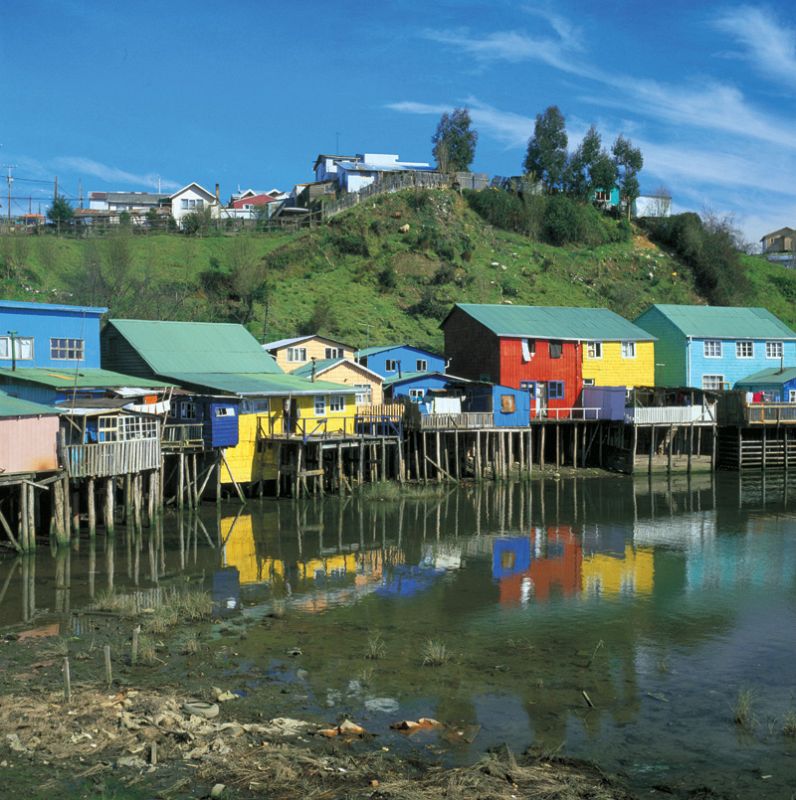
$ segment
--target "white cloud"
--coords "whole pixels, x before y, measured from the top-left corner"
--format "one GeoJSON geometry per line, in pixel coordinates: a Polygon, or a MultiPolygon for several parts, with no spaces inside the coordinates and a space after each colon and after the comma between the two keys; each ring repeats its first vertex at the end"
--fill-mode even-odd
{"type": "Polygon", "coordinates": [[[730,35],[743,49],[738,55],[748,61],[761,73],[790,85],[796,83],[796,29],[789,27],[780,21],[767,9],[750,6],[741,6],[724,12],[717,17],[714,24],[717,29],[730,35]]]}
{"type": "Polygon", "coordinates": [[[55,158],[52,163],[54,168],[78,173],[83,176],[88,175],[109,183],[130,184],[137,186],[144,186],[151,189],[157,188],[159,179],[162,190],[176,190],[182,185],[160,176],[156,173],[137,174],[87,158],[81,157],[68,156],[55,158]]]}

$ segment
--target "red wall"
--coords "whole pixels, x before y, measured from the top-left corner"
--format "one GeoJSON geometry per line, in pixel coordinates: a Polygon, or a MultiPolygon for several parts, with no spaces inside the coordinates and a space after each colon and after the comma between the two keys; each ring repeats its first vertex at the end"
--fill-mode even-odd
{"type": "Polygon", "coordinates": [[[557,380],[564,381],[564,398],[560,400],[550,400],[548,404],[550,408],[570,408],[575,406],[582,388],[582,378],[581,347],[580,343],[566,341],[562,343],[562,356],[558,359],[550,359],[549,354],[549,340],[536,339],[535,353],[529,362],[522,361],[521,338],[501,338],[500,343],[500,376],[499,383],[518,389],[521,381],[547,381],[557,380]]]}

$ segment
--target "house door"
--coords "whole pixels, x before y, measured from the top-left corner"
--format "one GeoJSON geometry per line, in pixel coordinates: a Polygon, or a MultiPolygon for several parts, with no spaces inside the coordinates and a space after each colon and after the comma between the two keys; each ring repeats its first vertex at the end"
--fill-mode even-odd
{"type": "Polygon", "coordinates": [[[286,398],[283,402],[283,429],[286,434],[295,434],[297,428],[298,412],[297,400],[293,398],[286,398]]]}
{"type": "Polygon", "coordinates": [[[537,418],[547,418],[548,400],[548,384],[545,382],[536,382],[536,400],[537,418]]]}

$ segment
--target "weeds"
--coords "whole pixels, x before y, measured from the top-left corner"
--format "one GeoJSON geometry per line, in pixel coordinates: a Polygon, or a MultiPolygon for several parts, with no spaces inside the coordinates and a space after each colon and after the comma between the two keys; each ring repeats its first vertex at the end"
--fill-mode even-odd
{"type": "MultiPolygon", "coordinates": [[[[146,630],[159,635],[183,621],[193,622],[208,619],[212,612],[212,599],[208,593],[200,590],[165,589],[155,607],[154,612],[146,622],[146,630]]],[[[98,593],[92,608],[118,614],[122,616],[133,617],[141,613],[138,596],[134,594],[126,595],[118,595],[111,591],[98,593]]]]}
{"type": "Polygon", "coordinates": [[[196,655],[200,650],[200,645],[198,637],[196,634],[190,634],[183,643],[181,652],[185,655],[196,655]]]}
{"type": "Polygon", "coordinates": [[[368,659],[376,660],[384,658],[386,654],[386,643],[378,633],[375,633],[368,637],[366,647],[365,658],[368,659]]]}
{"type": "Polygon", "coordinates": [[[790,710],[785,715],[782,726],[782,735],[792,738],[796,738],[796,711],[790,710]]]}
{"type": "Polygon", "coordinates": [[[154,640],[147,636],[139,636],[138,662],[147,665],[153,665],[159,660],[156,653],[156,646],[154,640]]]}
{"type": "Polygon", "coordinates": [[[443,495],[442,487],[431,485],[423,485],[401,484],[391,481],[381,481],[365,485],[361,490],[361,494],[365,499],[376,500],[395,501],[403,498],[410,499],[427,499],[439,497],[443,495]]]}
{"type": "Polygon", "coordinates": [[[753,709],[754,701],[754,693],[752,689],[741,689],[738,693],[733,711],[733,721],[740,727],[748,729],[752,728],[755,723],[755,718],[753,709]]]}
{"type": "Polygon", "coordinates": [[[451,659],[451,655],[444,643],[432,640],[428,640],[424,645],[422,653],[424,666],[441,666],[447,663],[451,659]]]}

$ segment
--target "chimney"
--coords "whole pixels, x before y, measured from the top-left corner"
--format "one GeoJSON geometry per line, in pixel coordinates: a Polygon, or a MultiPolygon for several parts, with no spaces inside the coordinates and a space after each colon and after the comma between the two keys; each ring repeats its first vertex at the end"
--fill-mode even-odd
{"type": "Polygon", "coordinates": [[[311,381],[315,383],[316,377],[316,357],[312,357],[311,362],[312,360],[311,377],[311,381]]]}
{"type": "Polygon", "coordinates": [[[219,206],[220,204],[220,185],[217,181],[215,184],[215,196],[216,202],[219,206]]]}

